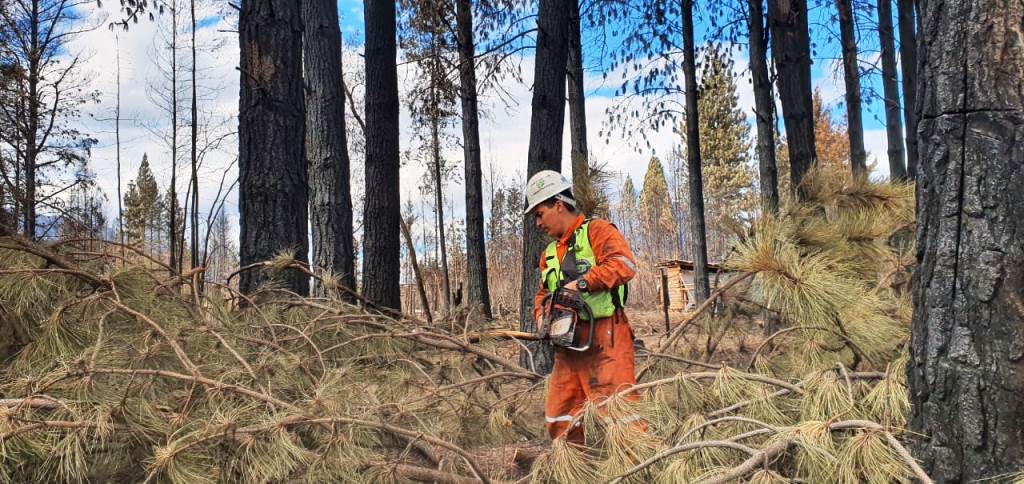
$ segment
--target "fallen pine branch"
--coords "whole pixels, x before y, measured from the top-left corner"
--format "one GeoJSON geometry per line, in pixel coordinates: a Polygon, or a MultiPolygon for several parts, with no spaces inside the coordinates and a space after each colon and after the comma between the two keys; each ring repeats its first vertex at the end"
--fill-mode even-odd
{"type": "MultiPolygon", "coordinates": [[[[730,448],[748,453],[750,457],[740,464],[723,473],[703,481],[699,484],[723,484],[742,479],[760,468],[767,468],[769,461],[773,460],[795,443],[795,438],[782,440],[762,449],[756,450],[728,440],[701,441],[681,444],[661,452],[621,474],[612,480],[609,484],[617,484],[632,475],[645,469],[666,458],[679,453],[697,449],[712,447],[730,448]]],[[[865,429],[881,433],[891,448],[896,452],[918,480],[924,484],[933,484],[933,482],[900,442],[886,429],[881,425],[873,422],[861,420],[847,420],[829,424],[828,428],[832,431],[855,429],[865,429]]],[[[796,429],[793,427],[778,428],[762,422],[756,422],[766,430],[781,434],[796,429]]]]}

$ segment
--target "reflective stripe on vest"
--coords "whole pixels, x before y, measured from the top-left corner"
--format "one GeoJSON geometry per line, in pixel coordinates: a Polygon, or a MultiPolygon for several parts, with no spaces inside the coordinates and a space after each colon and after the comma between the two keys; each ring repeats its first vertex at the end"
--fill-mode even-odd
{"type": "MultiPolygon", "coordinates": [[[[590,308],[595,318],[605,318],[613,315],[616,309],[624,307],[626,296],[626,287],[622,285],[612,289],[593,292],[583,292],[583,298],[590,308]]],[[[573,251],[576,261],[576,271],[581,277],[598,264],[589,240],[589,232],[588,227],[591,219],[587,219],[575,232],[566,251],[573,251]]],[[[553,241],[548,246],[545,253],[545,261],[546,267],[540,276],[546,289],[550,292],[554,292],[566,278],[561,266],[562,262],[557,256],[557,242],[553,241]]]]}

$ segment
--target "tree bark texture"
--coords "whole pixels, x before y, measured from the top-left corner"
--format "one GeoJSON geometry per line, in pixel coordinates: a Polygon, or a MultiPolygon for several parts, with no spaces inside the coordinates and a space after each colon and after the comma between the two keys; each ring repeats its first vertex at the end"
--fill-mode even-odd
{"type": "Polygon", "coordinates": [[[481,150],[479,128],[479,116],[475,67],[475,47],[473,33],[472,0],[456,0],[460,83],[466,192],[466,225],[468,305],[479,311],[485,319],[492,319],[488,281],[488,273],[484,232],[482,185],[481,150]]]}
{"type": "Polygon", "coordinates": [[[396,54],[396,16],[395,3],[388,1],[368,1],[363,3],[366,32],[365,54],[366,76],[365,110],[366,116],[365,193],[363,259],[363,296],[384,308],[400,310],[400,290],[399,286],[400,266],[398,254],[400,250],[399,227],[400,210],[399,171],[399,108],[396,54]]]}
{"type": "Polygon", "coordinates": [[[303,52],[306,89],[306,154],[308,161],[311,230],[312,234],[312,264],[320,270],[329,271],[345,287],[355,291],[352,208],[344,107],[345,99],[341,82],[341,39],[337,3],[333,0],[303,0],[304,37],[303,52]]]}
{"type": "Polygon", "coordinates": [[[752,75],[757,133],[756,150],[759,167],[759,178],[762,210],[766,213],[777,213],[779,201],[777,168],[775,156],[774,104],[767,64],[768,33],[764,27],[764,15],[762,0],[748,0],[749,54],[749,64],[752,75]]]}
{"type": "Polygon", "coordinates": [[[686,96],[686,131],[689,196],[689,216],[691,227],[691,241],[693,254],[694,272],[695,300],[698,305],[710,297],[710,288],[707,265],[706,231],[699,131],[698,87],[696,78],[695,45],[693,21],[693,0],[683,0],[682,4],[684,48],[684,72],[686,96]]]}
{"type": "MultiPolygon", "coordinates": [[[[282,251],[292,250],[296,261],[308,261],[307,214],[307,176],[304,152],[305,117],[302,76],[302,28],[300,3],[292,0],[247,0],[242,2],[239,25],[241,81],[239,115],[239,162],[240,262],[242,266],[270,259],[282,251]]],[[[284,281],[287,288],[301,295],[308,295],[309,279],[299,271],[289,271],[284,281]]],[[[268,277],[263,271],[252,270],[241,273],[240,290],[252,293],[268,277]]]]}
{"type": "MultiPolygon", "coordinates": [[[[561,171],[562,147],[566,99],[566,68],[568,57],[569,15],[568,0],[540,0],[538,19],[537,42],[528,157],[527,179],[542,170],[561,171]]],[[[539,285],[538,262],[547,243],[546,236],[537,229],[532,216],[526,215],[523,224],[523,266],[521,286],[520,331],[536,332],[536,323],[533,319],[533,297],[539,285]]],[[[527,345],[529,351],[523,350],[520,359],[521,364],[538,372],[549,373],[553,364],[553,352],[549,344],[542,343],[527,345]]]]}
{"type": "Polygon", "coordinates": [[[567,71],[567,90],[569,111],[570,157],[574,189],[579,210],[592,216],[595,206],[594,187],[590,185],[584,88],[583,79],[583,60],[579,0],[565,0],[569,13],[569,34],[567,71]]]}
{"type": "Polygon", "coordinates": [[[778,74],[777,80],[791,167],[791,188],[800,197],[802,192],[800,185],[804,175],[816,161],[812,108],[813,109],[810,66],[811,58],[808,23],[807,0],[768,0],[768,18],[769,28],[772,33],[772,52],[778,74]]]}
{"type": "Polygon", "coordinates": [[[39,91],[41,63],[40,34],[40,8],[39,1],[33,1],[31,7],[29,40],[30,46],[28,64],[28,116],[26,120],[24,155],[24,181],[25,185],[23,203],[23,236],[31,241],[36,239],[36,201],[38,149],[38,136],[40,125],[40,95],[39,91]]]}
{"type": "Polygon", "coordinates": [[[835,0],[840,27],[845,87],[845,98],[847,110],[847,125],[850,148],[851,169],[855,177],[867,177],[866,155],[862,117],[860,74],[858,62],[858,51],[856,43],[856,26],[852,6],[852,0],[835,0]]]}
{"type": "Polygon", "coordinates": [[[917,77],[917,42],[916,37],[914,0],[897,0],[898,25],[900,38],[900,59],[902,71],[903,105],[903,112],[905,128],[906,165],[908,178],[912,180],[916,179],[918,155],[917,138],[916,91],[917,77]]]}
{"type": "Polygon", "coordinates": [[[956,2],[929,0],[918,2],[923,22],[919,44],[920,161],[918,177],[917,262],[913,283],[914,312],[908,378],[912,407],[909,429],[922,436],[912,449],[936,482],[973,482],[1024,470],[1024,334],[1024,96],[1024,50],[1020,49],[1024,3],[995,0],[964,0],[956,2]]]}
{"type": "Polygon", "coordinates": [[[883,92],[885,109],[886,129],[888,149],[887,149],[891,180],[903,180],[907,178],[907,172],[904,158],[902,121],[899,96],[898,79],[893,26],[891,0],[878,0],[879,33],[882,69],[883,92]]]}

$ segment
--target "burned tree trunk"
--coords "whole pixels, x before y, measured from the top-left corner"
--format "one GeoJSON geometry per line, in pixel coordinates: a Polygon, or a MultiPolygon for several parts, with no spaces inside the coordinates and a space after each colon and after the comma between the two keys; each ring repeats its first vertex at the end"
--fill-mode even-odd
{"type": "MultiPolygon", "coordinates": [[[[531,116],[531,126],[528,157],[527,178],[542,170],[561,171],[562,147],[562,135],[564,127],[566,82],[566,67],[568,58],[569,16],[568,0],[540,0],[534,82],[531,116]]],[[[533,319],[533,297],[539,284],[538,262],[546,245],[545,235],[537,229],[531,216],[525,216],[523,224],[523,267],[521,284],[520,331],[536,332],[536,323],[533,319]]],[[[521,365],[541,373],[549,373],[553,363],[553,353],[549,345],[539,343],[528,346],[530,351],[523,351],[520,358],[521,365]]]]}
{"type": "Polygon", "coordinates": [[[480,136],[479,131],[479,114],[477,96],[477,82],[475,72],[475,47],[473,33],[472,0],[456,0],[460,83],[460,94],[462,109],[462,118],[466,192],[466,224],[468,305],[479,310],[485,319],[492,319],[488,282],[484,227],[480,136]]]}
{"type": "Polygon", "coordinates": [[[813,116],[813,106],[810,69],[811,57],[806,0],[768,0],[768,21],[772,36],[772,53],[778,72],[778,85],[791,167],[791,188],[799,197],[803,193],[800,184],[804,175],[816,161],[813,116]]]}
{"type": "Polygon", "coordinates": [[[903,111],[905,130],[907,169],[907,177],[912,180],[916,179],[918,151],[917,144],[917,117],[916,113],[917,55],[914,0],[897,0],[898,25],[900,37],[900,60],[902,69],[903,111]]]}
{"type": "Polygon", "coordinates": [[[569,34],[567,72],[567,92],[569,111],[570,157],[574,189],[579,209],[585,214],[592,215],[596,204],[592,186],[590,185],[584,88],[583,81],[583,60],[579,0],[566,0],[570,19],[569,34]]]}
{"type": "Polygon", "coordinates": [[[396,57],[397,53],[395,2],[387,1],[369,1],[364,3],[364,15],[366,27],[365,59],[366,73],[366,143],[365,166],[366,199],[364,208],[363,277],[363,296],[383,308],[400,309],[399,264],[400,239],[399,234],[400,211],[399,182],[399,105],[396,57]]]}
{"type": "Polygon", "coordinates": [[[918,178],[917,261],[913,284],[914,313],[908,378],[912,407],[908,428],[921,437],[912,449],[936,482],[975,482],[1024,470],[1024,352],[1024,193],[1024,76],[1024,51],[1018,48],[1024,3],[989,0],[966,0],[958,2],[919,1],[923,25],[920,44],[920,160],[918,178]]]}
{"type": "MultiPolygon", "coordinates": [[[[308,255],[307,220],[308,193],[304,145],[305,115],[302,76],[302,25],[300,4],[291,0],[249,0],[242,3],[239,24],[241,85],[239,107],[239,170],[240,262],[242,266],[271,259],[284,250],[292,250],[296,260],[306,262],[308,255]]],[[[285,278],[286,288],[302,295],[308,294],[309,282],[305,274],[292,270],[285,278]]],[[[267,277],[262,271],[250,270],[241,274],[240,287],[243,292],[253,292],[267,277]]]]}
{"type": "Polygon", "coordinates": [[[906,165],[904,159],[900,105],[898,86],[898,79],[892,18],[891,0],[878,0],[879,32],[881,51],[883,91],[885,108],[886,128],[888,147],[888,157],[890,172],[890,180],[904,180],[907,176],[906,165]]]}
{"type": "Polygon", "coordinates": [[[856,43],[855,22],[852,6],[852,0],[836,0],[841,36],[845,90],[845,98],[847,110],[847,123],[850,151],[851,169],[855,177],[863,177],[867,175],[866,156],[861,108],[861,98],[860,75],[858,60],[858,51],[856,43]]]}
{"type": "Polygon", "coordinates": [[[346,289],[355,290],[352,209],[349,178],[349,167],[344,110],[345,97],[341,86],[341,38],[336,1],[331,0],[303,0],[304,33],[304,58],[307,114],[306,149],[310,189],[310,216],[312,240],[312,264],[320,270],[329,271],[346,289]]]}
{"type": "Polygon", "coordinates": [[[774,101],[771,90],[771,82],[767,67],[767,33],[764,27],[764,15],[762,0],[748,0],[749,52],[749,62],[753,83],[757,132],[756,152],[758,157],[760,190],[763,213],[776,213],[779,202],[777,166],[775,157],[774,120],[774,101]]]}
{"type": "Polygon", "coordinates": [[[699,130],[699,113],[695,57],[695,45],[693,21],[693,0],[683,0],[682,5],[684,49],[684,71],[686,98],[686,129],[689,205],[689,215],[691,231],[691,244],[693,252],[695,297],[698,305],[710,297],[710,286],[707,265],[706,229],[704,207],[703,180],[701,168],[701,160],[699,130]]]}

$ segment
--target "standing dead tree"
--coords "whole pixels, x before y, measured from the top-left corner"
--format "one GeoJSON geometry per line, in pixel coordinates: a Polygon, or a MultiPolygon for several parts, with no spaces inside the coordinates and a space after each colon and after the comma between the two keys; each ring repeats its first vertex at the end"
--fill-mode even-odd
{"type": "Polygon", "coordinates": [[[1017,47],[1024,4],[986,0],[953,2],[919,1],[923,26],[919,46],[920,161],[918,174],[917,257],[919,265],[913,277],[913,328],[908,376],[912,409],[908,427],[922,437],[913,446],[925,466],[939,482],[964,482],[993,479],[1024,469],[1024,442],[1019,425],[1009,423],[1024,421],[1024,366],[1020,342],[1024,340],[1024,244],[1020,235],[1024,224],[1024,174],[1020,153],[1020,134],[1024,128],[1024,53],[1017,47]]]}

